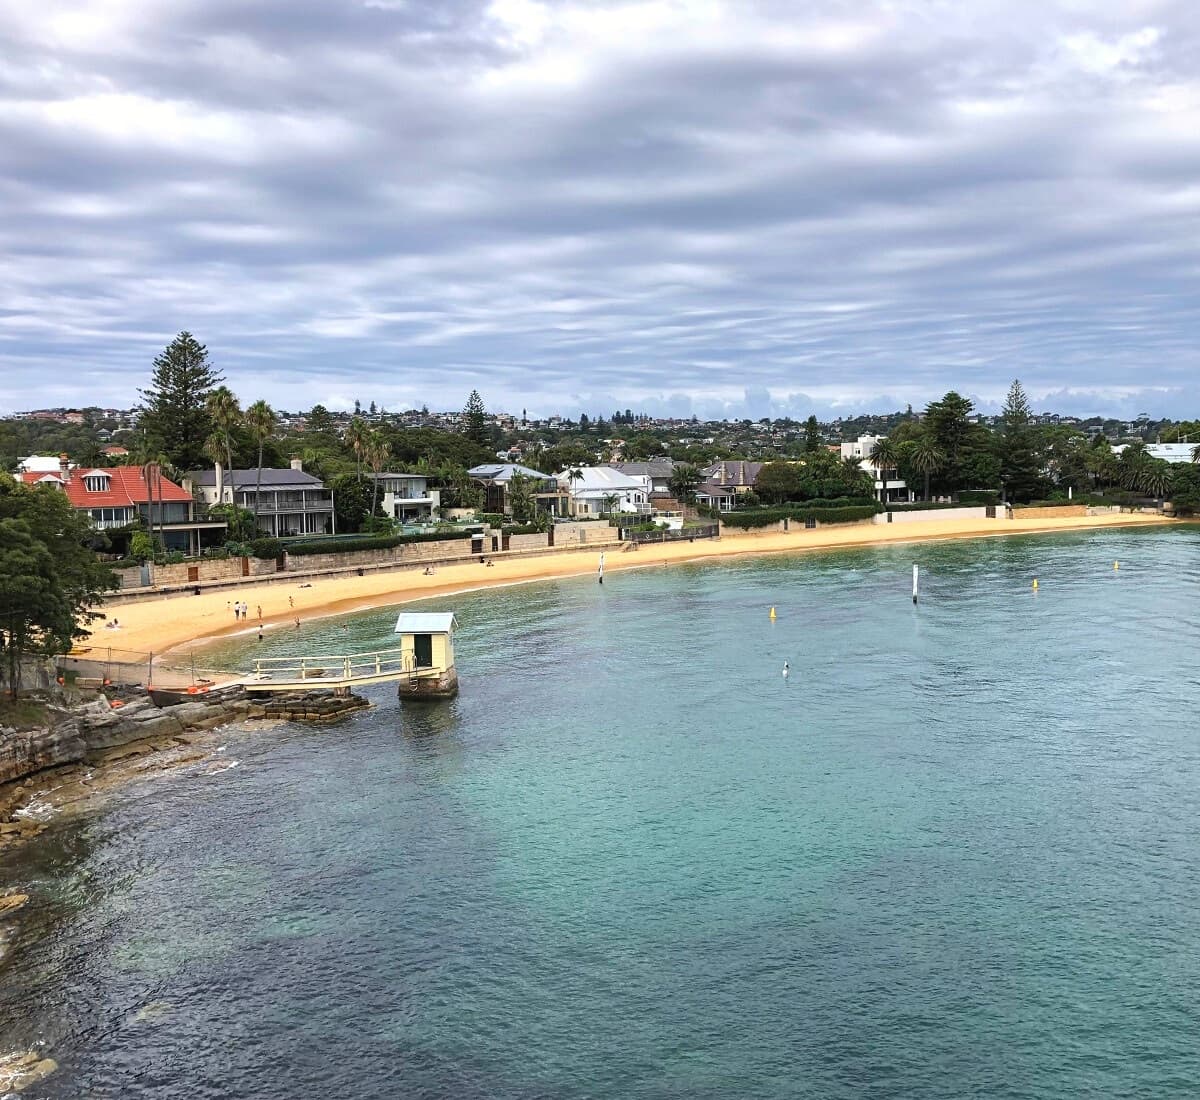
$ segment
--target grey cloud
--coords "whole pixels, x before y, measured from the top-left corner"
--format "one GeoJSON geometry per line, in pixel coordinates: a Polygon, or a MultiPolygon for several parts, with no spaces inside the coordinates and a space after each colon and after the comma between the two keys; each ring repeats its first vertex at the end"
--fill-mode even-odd
{"type": "Polygon", "coordinates": [[[608,411],[610,406],[754,416],[922,403],[951,386],[995,402],[1016,374],[1042,399],[1196,413],[1200,107],[1195,20],[1185,4],[980,3],[932,9],[868,3],[627,8],[621,25],[604,5],[256,2],[112,8],[112,22],[77,34],[28,7],[0,15],[0,351],[6,408],[78,399],[78,385],[43,383],[82,371],[96,402],[124,402],[144,379],[152,353],[184,326],[200,335],[238,390],[290,407],[353,398],[454,407],[477,385],[494,407],[608,411]]]}

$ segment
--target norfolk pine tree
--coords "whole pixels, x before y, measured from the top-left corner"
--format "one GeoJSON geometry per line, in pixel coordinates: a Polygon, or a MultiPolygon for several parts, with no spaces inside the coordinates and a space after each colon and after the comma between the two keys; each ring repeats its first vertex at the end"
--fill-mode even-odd
{"type": "Polygon", "coordinates": [[[150,387],[140,392],[143,400],[140,424],[147,437],[177,470],[193,470],[204,465],[206,441],[212,432],[212,419],[206,405],[209,395],[224,379],[209,365],[207,349],[187,331],[180,333],[154,361],[150,387]]]}

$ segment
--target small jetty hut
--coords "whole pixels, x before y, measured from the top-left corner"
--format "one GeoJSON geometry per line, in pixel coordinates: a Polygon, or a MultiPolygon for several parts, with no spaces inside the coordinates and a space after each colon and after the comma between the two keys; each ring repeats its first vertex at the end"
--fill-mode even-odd
{"type": "Polygon", "coordinates": [[[457,694],[458,684],[453,644],[453,631],[458,624],[453,612],[435,613],[402,612],[398,617],[395,632],[400,635],[401,673],[398,691],[400,698],[448,698],[457,694]]]}

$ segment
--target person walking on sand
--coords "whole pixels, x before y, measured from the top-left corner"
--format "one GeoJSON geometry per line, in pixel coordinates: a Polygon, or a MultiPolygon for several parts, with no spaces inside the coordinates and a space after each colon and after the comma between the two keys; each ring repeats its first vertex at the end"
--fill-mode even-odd
{"type": "Polygon", "coordinates": [[[263,613],[261,605],[257,605],[257,617],[260,624],[262,623],[263,613]]]}
{"type": "Polygon", "coordinates": [[[289,595],[288,599],[289,605],[289,609],[294,608],[294,600],[293,596],[289,595]]]}
{"type": "Polygon", "coordinates": [[[240,619],[240,603],[233,603],[233,611],[236,622],[240,619]]]}

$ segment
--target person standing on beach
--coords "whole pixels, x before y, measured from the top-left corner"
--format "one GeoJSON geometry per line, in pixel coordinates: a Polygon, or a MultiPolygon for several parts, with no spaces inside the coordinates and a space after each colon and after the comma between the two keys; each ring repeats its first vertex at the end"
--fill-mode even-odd
{"type": "Polygon", "coordinates": [[[261,605],[257,605],[257,617],[260,624],[262,623],[263,615],[262,609],[261,605]]]}
{"type": "Polygon", "coordinates": [[[233,612],[235,617],[235,621],[240,620],[240,603],[234,603],[233,608],[233,612]]]}
{"type": "Polygon", "coordinates": [[[293,596],[289,595],[288,599],[289,605],[289,609],[294,608],[294,600],[293,596]]]}

